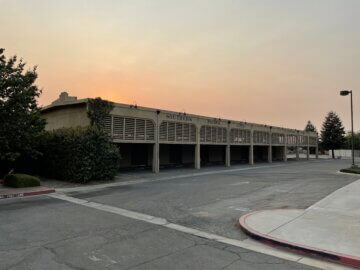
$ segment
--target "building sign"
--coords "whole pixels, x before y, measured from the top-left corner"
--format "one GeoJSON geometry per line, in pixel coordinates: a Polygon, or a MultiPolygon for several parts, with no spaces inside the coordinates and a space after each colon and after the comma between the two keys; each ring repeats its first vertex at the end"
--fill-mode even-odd
{"type": "Polygon", "coordinates": [[[173,120],[183,121],[187,121],[191,122],[192,120],[192,118],[191,117],[186,115],[187,114],[166,114],[166,118],[173,120]]]}
{"type": "Polygon", "coordinates": [[[237,123],[237,127],[241,128],[245,128],[246,127],[244,123],[237,123]]]}
{"type": "Polygon", "coordinates": [[[221,120],[219,119],[207,119],[207,123],[209,124],[220,125],[221,124],[221,120]]]}

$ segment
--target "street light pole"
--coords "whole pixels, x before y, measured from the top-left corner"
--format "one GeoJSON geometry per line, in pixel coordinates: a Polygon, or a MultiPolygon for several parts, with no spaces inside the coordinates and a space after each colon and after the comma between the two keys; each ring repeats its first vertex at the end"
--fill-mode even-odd
{"type": "Polygon", "coordinates": [[[354,138],[353,121],[353,99],[352,90],[344,90],[340,91],[340,93],[341,96],[346,96],[350,94],[351,104],[351,132],[352,150],[352,167],[355,167],[354,147],[354,138]]]}
{"type": "Polygon", "coordinates": [[[352,91],[350,91],[351,103],[351,120],[352,136],[352,166],[355,167],[354,149],[354,138],[353,121],[353,98],[352,91]]]}

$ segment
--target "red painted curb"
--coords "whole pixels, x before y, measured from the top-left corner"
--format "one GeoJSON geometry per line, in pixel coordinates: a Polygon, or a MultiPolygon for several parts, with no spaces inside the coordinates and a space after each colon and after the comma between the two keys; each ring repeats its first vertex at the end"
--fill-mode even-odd
{"type": "Polygon", "coordinates": [[[5,199],[21,197],[32,196],[45,194],[54,193],[55,191],[55,189],[45,189],[47,190],[33,191],[25,192],[21,192],[9,194],[0,195],[0,199],[5,199]]]}
{"type": "Polygon", "coordinates": [[[246,224],[246,219],[250,216],[256,213],[262,212],[264,211],[256,211],[244,215],[240,217],[239,221],[241,229],[247,234],[253,238],[266,244],[275,247],[291,250],[297,253],[310,256],[324,259],[329,261],[343,264],[349,266],[353,267],[360,268],[360,257],[357,257],[325,250],[319,249],[312,247],[291,242],[263,234],[253,229],[246,224]]]}

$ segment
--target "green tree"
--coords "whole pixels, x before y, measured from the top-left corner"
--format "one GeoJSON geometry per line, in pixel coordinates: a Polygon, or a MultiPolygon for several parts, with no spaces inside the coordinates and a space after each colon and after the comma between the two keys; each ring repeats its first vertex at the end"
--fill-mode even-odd
{"type": "MultiPolygon", "coordinates": [[[[352,149],[352,139],[351,132],[348,132],[345,137],[345,148],[348,149],[352,149]]],[[[359,150],[360,148],[360,132],[354,132],[354,149],[359,150]]]]}
{"type": "Polygon", "coordinates": [[[327,150],[332,150],[332,158],[335,158],[334,153],[334,149],[337,149],[343,147],[345,142],[345,136],[344,138],[345,133],[344,128],[341,121],[339,117],[335,112],[331,111],[330,111],[325,118],[325,119],[322,126],[321,135],[321,143],[323,148],[327,150]]]}
{"type": "Polygon", "coordinates": [[[104,129],[105,121],[106,116],[110,113],[114,106],[111,102],[104,100],[99,97],[97,98],[88,100],[88,117],[90,118],[91,126],[94,126],[102,130],[104,129]]]}
{"type": "Polygon", "coordinates": [[[311,121],[308,121],[306,125],[304,130],[307,131],[313,132],[317,132],[317,130],[315,126],[313,125],[311,121]]]}
{"type": "Polygon", "coordinates": [[[41,117],[40,110],[37,103],[37,98],[41,95],[41,90],[34,84],[37,78],[36,66],[24,72],[25,64],[21,58],[18,62],[17,56],[13,56],[6,60],[4,53],[5,50],[0,48],[0,166],[0,176],[13,167],[20,158],[25,155],[33,157],[39,154],[35,149],[34,145],[39,134],[44,130],[45,122],[41,117]]]}

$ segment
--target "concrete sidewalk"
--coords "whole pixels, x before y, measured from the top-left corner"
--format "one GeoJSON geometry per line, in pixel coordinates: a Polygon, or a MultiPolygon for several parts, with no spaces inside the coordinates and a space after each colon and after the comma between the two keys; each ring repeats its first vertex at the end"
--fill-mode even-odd
{"type": "Polygon", "coordinates": [[[243,216],[240,219],[240,224],[243,230],[250,235],[259,240],[278,247],[289,248],[297,252],[304,253],[355,267],[360,267],[360,179],[336,191],[312,206],[304,210],[288,210],[284,209],[253,212],[243,216]]]}

